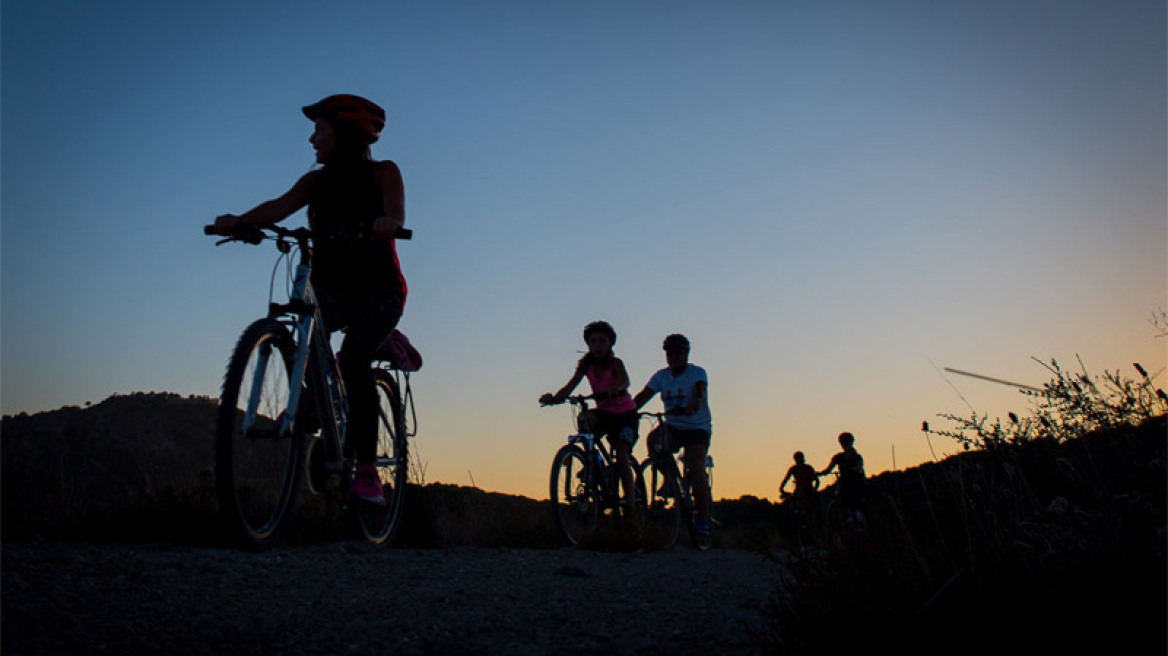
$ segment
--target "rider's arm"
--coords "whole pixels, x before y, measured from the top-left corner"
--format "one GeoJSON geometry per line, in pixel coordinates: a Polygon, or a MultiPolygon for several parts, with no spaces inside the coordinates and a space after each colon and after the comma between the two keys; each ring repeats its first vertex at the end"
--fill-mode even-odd
{"type": "Polygon", "coordinates": [[[836,468],[838,455],[832,457],[831,461],[827,467],[822,471],[817,473],[820,476],[825,476],[830,473],[835,466],[836,468]]]}
{"type": "Polygon", "coordinates": [[[218,216],[215,223],[216,231],[222,234],[229,235],[239,222],[266,225],[271,225],[281,221],[307,205],[310,197],[310,191],[319,176],[319,171],[311,171],[300,178],[289,191],[277,198],[265,202],[239,216],[229,214],[218,216]]]}
{"type": "Polygon", "coordinates": [[[540,397],[540,403],[545,404],[557,404],[563,402],[579,384],[585,375],[586,367],[581,365],[576,370],[572,377],[559,391],[554,394],[545,394],[540,397]]]}
{"type": "Polygon", "coordinates": [[[793,468],[789,468],[786,474],[782,480],[779,486],[779,490],[780,494],[784,494],[784,488],[787,483],[791,478],[793,474],[793,468]]]}
{"type": "Polygon", "coordinates": [[[404,186],[399,168],[393,161],[383,161],[378,163],[376,174],[379,187],[383,195],[383,207],[385,214],[375,219],[372,225],[372,231],[377,238],[385,239],[394,236],[398,229],[403,227],[405,219],[404,186]]]}
{"type": "Polygon", "coordinates": [[[686,405],[683,410],[683,414],[691,415],[697,412],[701,407],[702,402],[706,398],[707,386],[706,381],[699,381],[694,384],[693,391],[693,397],[686,405]]]}
{"type": "Polygon", "coordinates": [[[656,391],[652,390],[648,385],[634,396],[634,401],[637,411],[656,394],[656,391]]]}

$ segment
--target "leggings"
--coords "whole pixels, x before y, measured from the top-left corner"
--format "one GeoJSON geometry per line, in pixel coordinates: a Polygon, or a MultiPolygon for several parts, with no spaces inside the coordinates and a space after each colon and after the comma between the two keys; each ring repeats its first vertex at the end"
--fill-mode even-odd
{"type": "Polygon", "coordinates": [[[316,284],[317,295],[325,318],[325,325],[330,333],[339,329],[345,332],[338,361],[349,404],[349,419],[346,437],[354,447],[358,463],[373,463],[377,455],[377,412],[378,400],[372,368],[373,357],[378,346],[395,328],[402,314],[403,303],[399,295],[392,290],[366,290],[337,294],[338,287],[316,284]]]}

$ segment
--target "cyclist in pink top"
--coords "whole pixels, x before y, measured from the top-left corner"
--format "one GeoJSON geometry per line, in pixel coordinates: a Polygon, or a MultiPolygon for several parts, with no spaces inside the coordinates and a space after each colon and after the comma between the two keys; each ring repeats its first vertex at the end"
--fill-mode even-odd
{"type": "Polygon", "coordinates": [[[622,484],[628,517],[635,521],[637,517],[633,498],[634,476],[630,463],[632,450],[638,438],[637,429],[638,418],[635,404],[629,392],[630,380],[623,362],[614,355],[612,348],[616,340],[616,333],[611,325],[603,321],[588,323],[582,334],[589,350],[579,361],[571,379],[556,394],[544,393],[539,400],[544,405],[563,403],[586,375],[593,392],[592,397],[596,402],[596,408],[590,410],[587,418],[593,433],[598,436],[606,436],[610,442],[622,484]]]}

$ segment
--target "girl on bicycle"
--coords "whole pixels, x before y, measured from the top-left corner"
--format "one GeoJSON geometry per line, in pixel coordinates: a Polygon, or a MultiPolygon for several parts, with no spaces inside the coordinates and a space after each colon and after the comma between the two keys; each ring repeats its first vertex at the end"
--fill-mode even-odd
{"type": "Polygon", "coordinates": [[[348,438],[354,441],[357,468],[351,493],[360,500],[384,505],[385,501],[376,468],[377,428],[377,396],[371,367],[377,346],[394,330],[402,313],[407,291],[392,235],[404,224],[404,187],[399,169],[394,162],[372,160],[370,148],[385,127],[385,112],[379,105],[357,95],[331,95],[301,111],[315,125],[310,140],[320,167],[307,172],[285,193],[240,215],[224,214],[215,220],[216,233],[230,236],[239,223],[276,224],[307,205],[308,223],[314,234],[312,282],[328,331],[345,330],[339,362],[349,402],[348,438]]]}
{"type": "Polygon", "coordinates": [[[609,323],[595,320],[584,328],[583,336],[589,350],[578,362],[576,369],[570,380],[555,394],[545,393],[539,398],[540,403],[546,405],[563,403],[584,377],[588,378],[597,407],[589,411],[587,421],[594,435],[607,437],[614,453],[618,472],[622,482],[626,506],[629,510],[627,516],[635,521],[637,517],[633,498],[634,476],[630,462],[632,450],[638,438],[637,429],[638,418],[633,400],[629,393],[630,380],[623,362],[612,350],[617,335],[609,323]]]}

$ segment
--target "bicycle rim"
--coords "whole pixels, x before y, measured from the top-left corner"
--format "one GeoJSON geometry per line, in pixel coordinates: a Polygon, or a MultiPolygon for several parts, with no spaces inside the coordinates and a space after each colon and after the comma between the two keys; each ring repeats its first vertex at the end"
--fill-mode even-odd
{"type": "Polygon", "coordinates": [[[575,446],[566,445],[557,451],[553,463],[550,479],[550,499],[555,510],[557,527],[567,543],[577,546],[581,539],[595,531],[598,523],[599,511],[595,496],[590,493],[586,473],[584,452],[575,446]]]}
{"type": "Polygon", "coordinates": [[[644,485],[647,502],[645,510],[643,529],[643,542],[647,548],[668,549],[675,545],[680,531],[681,511],[680,488],[675,469],[666,464],[659,464],[655,459],[651,458],[643,462],[637,476],[642,480],[638,485],[644,485]]]}
{"type": "Polygon", "coordinates": [[[265,547],[277,540],[293,505],[301,471],[302,423],[297,420],[295,432],[284,430],[283,414],[288,405],[293,343],[286,329],[276,321],[261,320],[252,324],[241,337],[233,353],[223,385],[216,431],[216,473],[219,502],[230,529],[248,546],[265,547]]]}
{"type": "Polygon", "coordinates": [[[392,541],[401,525],[408,478],[408,442],[405,435],[404,410],[396,381],[383,369],[374,373],[379,404],[378,413],[377,467],[386,503],[384,507],[371,504],[360,504],[355,506],[353,511],[358,531],[365,540],[377,545],[386,545],[392,541]]]}

